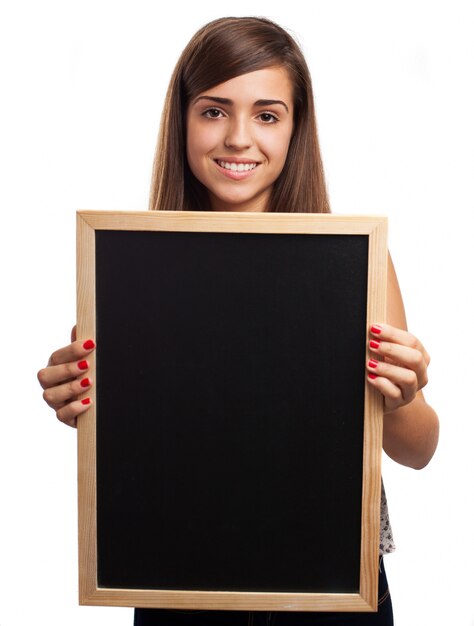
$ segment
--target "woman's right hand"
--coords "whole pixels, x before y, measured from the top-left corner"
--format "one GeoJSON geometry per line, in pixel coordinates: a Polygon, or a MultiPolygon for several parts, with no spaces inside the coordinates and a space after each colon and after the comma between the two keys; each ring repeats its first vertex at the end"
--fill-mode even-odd
{"type": "Polygon", "coordinates": [[[77,417],[88,409],[91,403],[89,396],[79,401],[77,397],[92,387],[92,381],[87,375],[89,367],[88,355],[95,349],[95,343],[92,339],[76,341],[76,326],[71,331],[71,344],[54,352],[49,359],[47,367],[42,369],[38,373],[38,379],[43,390],[43,397],[46,402],[56,413],[58,419],[68,425],[75,427],[77,417]]]}

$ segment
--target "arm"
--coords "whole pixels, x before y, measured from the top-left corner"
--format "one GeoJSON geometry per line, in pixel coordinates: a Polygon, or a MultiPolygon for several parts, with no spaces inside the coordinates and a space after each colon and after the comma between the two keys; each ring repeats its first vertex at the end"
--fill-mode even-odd
{"type": "Polygon", "coordinates": [[[385,407],[384,418],[383,445],[385,452],[396,462],[419,470],[428,464],[437,447],[439,427],[438,418],[434,410],[427,404],[421,391],[428,381],[427,373],[430,357],[419,340],[408,332],[403,302],[393,264],[389,255],[387,306],[387,324],[376,325],[375,332],[371,329],[371,340],[375,340],[375,344],[369,343],[374,360],[369,362],[369,382],[383,394],[385,407]],[[375,362],[375,367],[370,365],[375,362]]]}

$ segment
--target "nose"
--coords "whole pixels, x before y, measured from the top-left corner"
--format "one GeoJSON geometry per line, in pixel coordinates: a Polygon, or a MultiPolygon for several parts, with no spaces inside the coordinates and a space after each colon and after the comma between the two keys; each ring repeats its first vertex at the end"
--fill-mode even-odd
{"type": "Polygon", "coordinates": [[[224,143],[227,148],[235,150],[243,150],[249,148],[253,143],[250,126],[250,121],[242,118],[236,118],[229,120],[227,131],[224,143]]]}

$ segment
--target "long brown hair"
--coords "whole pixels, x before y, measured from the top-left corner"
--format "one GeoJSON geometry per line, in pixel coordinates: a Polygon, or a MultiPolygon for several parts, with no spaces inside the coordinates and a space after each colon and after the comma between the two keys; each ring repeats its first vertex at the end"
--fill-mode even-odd
{"type": "Polygon", "coordinates": [[[187,163],[185,118],[188,104],[198,94],[225,81],[250,72],[271,67],[284,67],[288,72],[294,89],[294,129],[284,168],[273,186],[268,210],[274,212],[330,212],[317,133],[311,79],[303,54],[293,38],[282,28],[268,19],[249,17],[231,17],[213,20],[196,33],[185,48],[174,70],[165,100],[154,163],[149,208],[153,210],[210,210],[207,190],[193,175],[187,163]]]}

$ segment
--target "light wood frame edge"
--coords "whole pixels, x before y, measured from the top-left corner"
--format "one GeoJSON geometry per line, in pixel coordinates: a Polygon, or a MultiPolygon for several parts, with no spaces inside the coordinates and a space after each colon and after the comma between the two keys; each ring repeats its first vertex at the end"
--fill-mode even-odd
{"type": "MultiPolygon", "coordinates": [[[[383,405],[381,397],[366,384],[365,399],[360,594],[289,594],[261,592],[168,591],[163,590],[105,589],[97,587],[95,436],[95,391],[91,408],[79,421],[78,426],[79,563],[79,604],[93,605],[230,609],[238,610],[240,603],[245,610],[331,611],[373,611],[377,610],[378,544],[380,517],[382,423],[383,405]]],[[[95,230],[157,230],[223,232],[350,234],[369,235],[369,262],[367,308],[367,323],[386,320],[387,218],[375,216],[339,216],[331,214],[278,213],[229,213],[172,211],[168,212],[136,212],[78,211],[77,216],[77,277],[78,293],[77,302],[78,338],[86,338],[95,336],[95,230]]],[[[91,355],[89,372],[95,376],[95,358],[91,355]]]]}
{"type": "MultiPolygon", "coordinates": [[[[94,594],[97,587],[96,500],[96,402],[96,387],[94,384],[90,391],[81,395],[91,397],[92,404],[89,410],[78,419],[78,518],[79,560],[79,592],[80,604],[84,604],[94,594]]],[[[78,212],[77,217],[77,338],[84,339],[95,337],[95,229],[78,212]]],[[[93,352],[86,358],[89,362],[89,374],[95,382],[95,353],[93,352]]]]}
{"type": "MultiPolygon", "coordinates": [[[[381,485],[381,461],[383,425],[383,397],[366,383],[365,390],[364,443],[363,469],[362,514],[360,589],[361,596],[373,607],[377,607],[378,598],[380,517],[381,485]]],[[[386,318],[387,262],[387,220],[382,218],[369,234],[367,313],[366,360],[372,357],[368,350],[369,328],[374,323],[383,323],[386,318]]]]}

